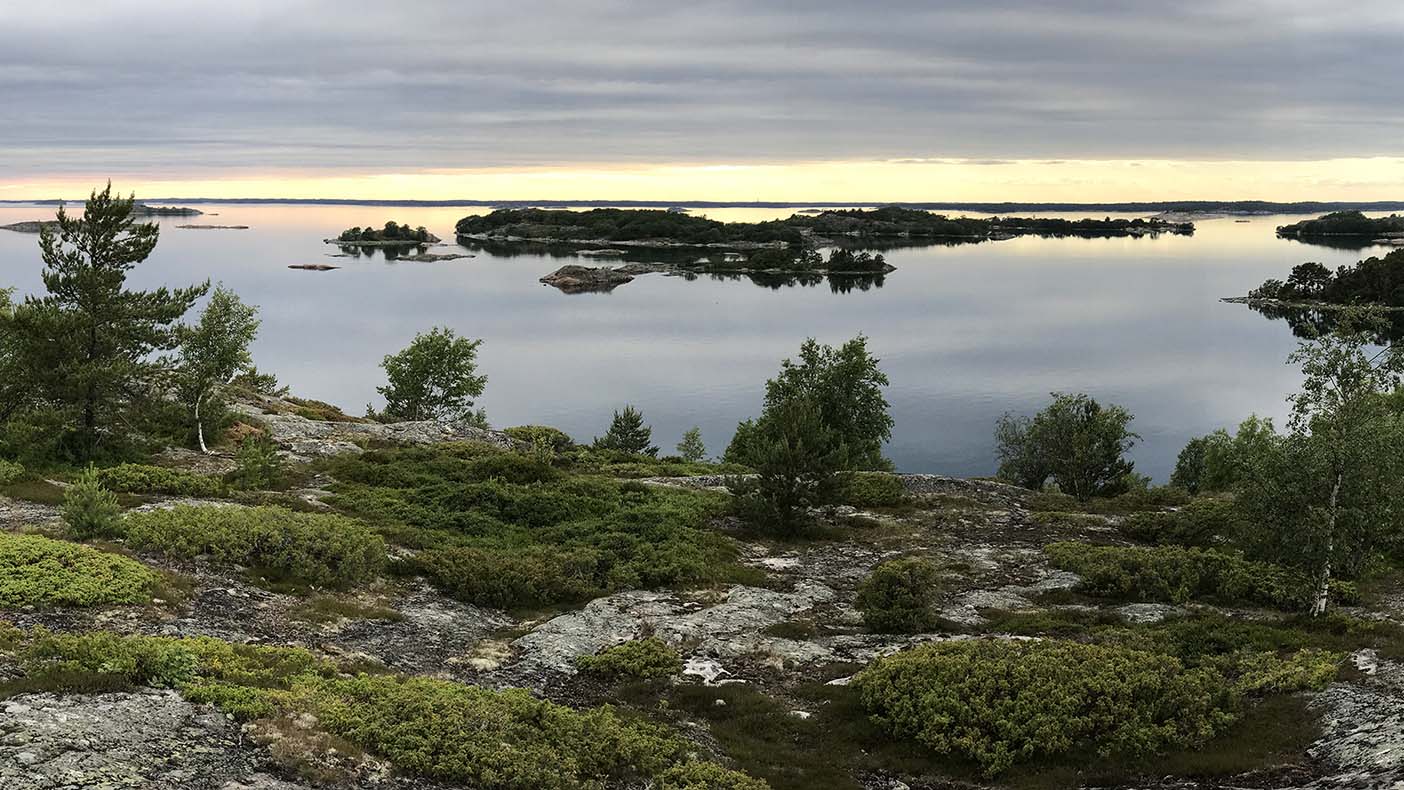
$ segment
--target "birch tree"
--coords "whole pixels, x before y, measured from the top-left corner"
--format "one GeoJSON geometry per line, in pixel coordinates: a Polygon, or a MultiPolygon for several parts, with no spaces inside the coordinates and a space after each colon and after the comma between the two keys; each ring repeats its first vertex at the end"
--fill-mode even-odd
{"type": "Polygon", "coordinates": [[[1366,332],[1345,331],[1303,342],[1288,360],[1300,366],[1305,377],[1300,391],[1289,399],[1292,408],[1288,433],[1262,445],[1248,466],[1238,502],[1248,520],[1260,528],[1244,538],[1250,553],[1304,569],[1314,581],[1307,608],[1314,617],[1326,612],[1334,578],[1358,575],[1368,558],[1393,537],[1403,503],[1400,476],[1404,469],[1404,434],[1399,413],[1392,409],[1385,395],[1399,387],[1404,358],[1396,348],[1372,349],[1366,332]]]}
{"type": "Polygon", "coordinates": [[[249,347],[255,338],[260,324],[256,307],[244,304],[236,294],[221,285],[215,288],[196,326],[181,328],[179,350],[181,358],[179,392],[182,400],[191,411],[200,449],[208,454],[204,428],[223,389],[239,374],[253,369],[249,347]]]}

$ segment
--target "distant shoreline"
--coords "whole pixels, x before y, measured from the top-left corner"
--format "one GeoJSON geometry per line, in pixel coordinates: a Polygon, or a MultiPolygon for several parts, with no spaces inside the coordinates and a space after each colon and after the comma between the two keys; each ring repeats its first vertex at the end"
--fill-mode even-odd
{"type": "MultiPolygon", "coordinates": [[[[481,200],[469,199],[447,200],[386,200],[358,199],[161,197],[146,199],[151,203],[191,203],[213,205],[316,205],[339,206],[434,207],[550,207],[561,208],[606,206],[626,208],[863,208],[894,206],[917,209],[944,209],[996,214],[1020,211],[1107,211],[1122,213],[1153,213],[1170,212],[1213,213],[1240,216],[1275,214],[1317,214],[1343,210],[1378,211],[1404,211],[1404,201],[1332,201],[1328,202],[1210,201],[1103,202],[1097,203],[1045,202],[972,202],[812,201],[773,201],[585,200],[481,200]]],[[[82,203],[78,200],[8,200],[0,200],[0,206],[21,205],[57,205],[61,203],[82,203]]]]}

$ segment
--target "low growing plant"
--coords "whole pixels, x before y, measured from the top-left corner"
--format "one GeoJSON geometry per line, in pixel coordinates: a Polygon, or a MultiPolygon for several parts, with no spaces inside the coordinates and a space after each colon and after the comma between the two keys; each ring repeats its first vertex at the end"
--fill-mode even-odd
{"type": "Polygon", "coordinates": [[[181,505],[173,508],[128,515],[123,524],[128,544],[139,550],[150,550],[185,559],[206,554],[216,561],[253,567],[270,578],[329,587],[344,587],[376,578],[384,566],[386,551],[384,541],[364,525],[343,516],[315,513],[301,513],[275,507],[254,508],[181,505]]]}
{"type": "Polygon", "coordinates": [[[888,633],[916,633],[933,629],[937,623],[937,616],[934,608],[935,598],[939,588],[939,571],[932,561],[921,558],[905,558],[885,562],[877,566],[859,588],[856,604],[863,614],[865,624],[870,630],[888,633]]]}
{"type": "Polygon", "coordinates": [[[1136,757],[1204,743],[1235,720],[1235,699],[1228,681],[1210,669],[1187,669],[1173,657],[1123,648],[1053,640],[1023,641],[978,639],[925,645],[877,660],[855,678],[854,684],[874,721],[893,736],[912,740],[939,754],[971,761],[991,778],[1018,763],[1091,751],[1104,756],[1136,757]]]}
{"type": "Polygon", "coordinates": [[[581,671],[610,678],[654,679],[674,675],[682,671],[683,663],[677,651],[656,636],[639,640],[633,640],[610,647],[596,654],[578,658],[576,664],[581,671]]]}
{"type": "Polygon", "coordinates": [[[200,498],[221,496],[224,492],[224,483],[217,478],[163,467],[141,464],[125,463],[98,470],[98,478],[104,487],[113,492],[139,494],[157,494],[200,498]]]}
{"type": "Polygon", "coordinates": [[[159,580],[157,574],[135,560],[86,546],[33,535],[0,533],[0,608],[13,609],[30,606],[45,607],[75,607],[111,604],[135,604],[150,602],[153,589],[159,580]]]}
{"type": "MultiPolygon", "coordinates": [[[[1053,566],[1083,576],[1079,589],[1090,594],[1116,598],[1183,603],[1197,598],[1226,603],[1267,605],[1288,610],[1300,609],[1310,600],[1312,581],[1300,571],[1266,563],[1247,560],[1227,551],[1169,546],[1145,547],[1104,546],[1072,542],[1049,544],[1045,549],[1053,566]]],[[[1338,584],[1333,588],[1337,596],[1348,600],[1356,596],[1352,586],[1338,584]]]]}

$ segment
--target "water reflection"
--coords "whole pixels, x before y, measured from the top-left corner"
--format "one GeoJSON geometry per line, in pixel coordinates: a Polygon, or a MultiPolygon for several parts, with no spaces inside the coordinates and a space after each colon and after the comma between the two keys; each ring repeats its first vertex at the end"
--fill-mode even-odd
{"type": "MultiPolygon", "coordinates": [[[[896,247],[883,253],[898,271],[886,278],[772,280],[723,274],[684,281],[661,274],[645,275],[601,298],[567,298],[537,281],[566,262],[617,265],[547,248],[435,245],[426,252],[477,255],[448,263],[407,263],[370,248],[349,259],[325,240],[352,226],[381,225],[391,217],[448,238],[467,209],[354,206],[205,206],[219,224],[250,225],[250,230],[185,230],[183,218],[160,219],[161,241],[151,259],[131,272],[134,288],[219,280],[261,309],[262,330],[252,352],[260,368],[275,373],[297,393],[359,412],[384,381],[378,362],[430,326],[441,325],[484,341],[478,356],[489,381],[482,404],[493,424],[551,423],[584,440],[603,433],[613,410],[628,402],[642,409],[658,444],[668,449],[694,424],[714,454],[725,448],[738,421],[759,411],[766,381],[807,336],[835,344],[863,331],[893,383],[887,393],[896,425],[888,453],[901,469],[973,476],[995,471],[991,426],[1003,412],[1032,413],[1052,391],[1083,391],[1130,409],[1143,440],[1132,451],[1138,470],[1164,481],[1185,441],[1256,413],[1281,419],[1300,375],[1283,361],[1297,342],[1287,325],[1221,302],[1313,258],[1333,269],[1373,253],[1323,247],[1310,249],[1276,237],[1274,228],[1301,217],[1203,221],[1193,237],[1017,239],[993,242],[896,247]],[[344,267],[310,274],[285,268],[317,261],[344,267]]],[[[37,236],[0,230],[0,287],[41,291],[37,236]]],[[[0,224],[52,217],[53,207],[3,207],[0,224]]],[[[713,218],[754,220],[788,216],[790,210],[706,210],[713,218]]],[[[665,251],[647,250],[639,259],[666,262],[665,251]]]]}
{"type": "MultiPolygon", "coordinates": [[[[1351,328],[1361,328],[1361,324],[1348,311],[1328,308],[1323,309],[1307,308],[1260,302],[1247,304],[1250,309],[1270,320],[1285,322],[1294,336],[1301,339],[1311,339],[1335,331],[1349,320],[1351,328]]],[[[1404,340],[1404,311],[1397,310],[1371,311],[1364,327],[1372,336],[1376,345],[1390,345],[1404,340]]]]}

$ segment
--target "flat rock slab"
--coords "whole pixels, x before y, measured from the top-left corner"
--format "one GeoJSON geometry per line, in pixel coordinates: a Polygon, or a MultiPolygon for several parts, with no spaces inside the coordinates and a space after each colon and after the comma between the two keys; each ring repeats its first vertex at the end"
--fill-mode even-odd
{"type": "Polygon", "coordinates": [[[134,693],[79,695],[32,694],[15,697],[0,703],[0,786],[10,790],[46,790],[62,788],[95,788],[155,790],[221,790],[228,787],[268,790],[302,790],[305,786],[272,779],[261,772],[263,756],[241,736],[240,728],[208,705],[191,704],[172,691],[145,691],[134,693]]]}

